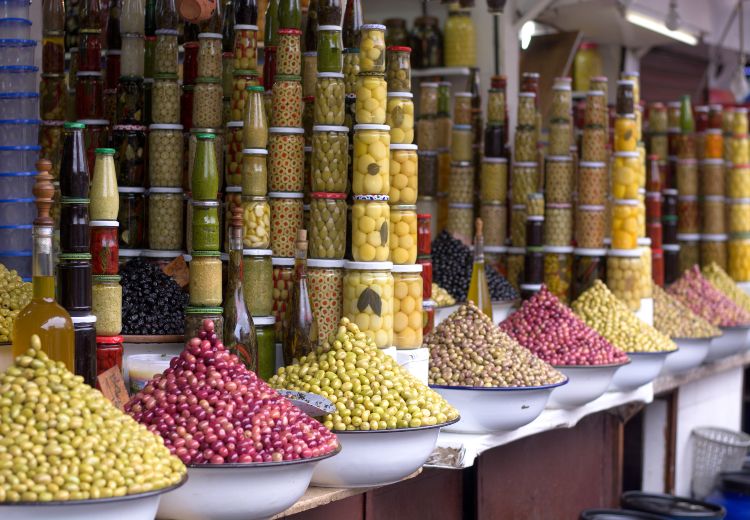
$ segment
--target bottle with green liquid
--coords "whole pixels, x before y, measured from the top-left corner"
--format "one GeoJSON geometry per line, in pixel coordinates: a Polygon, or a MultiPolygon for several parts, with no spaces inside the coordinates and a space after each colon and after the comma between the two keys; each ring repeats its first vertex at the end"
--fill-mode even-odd
{"type": "Polygon", "coordinates": [[[481,219],[477,217],[475,225],[474,254],[472,272],[470,284],[467,299],[475,303],[478,308],[491,318],[493,315],[492,306],[485,267],[483,247],[483,223],[481,219]]]}

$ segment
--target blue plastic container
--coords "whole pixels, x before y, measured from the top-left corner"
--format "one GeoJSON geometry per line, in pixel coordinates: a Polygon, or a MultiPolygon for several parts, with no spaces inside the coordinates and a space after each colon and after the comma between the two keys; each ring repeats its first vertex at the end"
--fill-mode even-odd
{"type": "Polygon", "coordinates": [[[0,92],[5,93],[34,93],[38,87],[37,80],[38,67],[29,65],[23,66],[20,65],[16,66],[0,66],[0,92]]]}
{"type": "Polygon", "coordinates": [[[0,146],[14,146],[35,145],[39,143],[39,127],[42,122],[38,119],[0,119],[0,146]]]}
{"type": "Polygon", "coordinates": [[[623,508],[662,515],[672,520],[721,520],[725,518],[726,512],[721,506],[688,498],[658,493],[647,493],[639,491],[632,491],[622,494],[621,503],[623,508]]]}
{"type": "Polygon", "coordinates": [[[18,18],[29,19],[29,12],[30,0],[0,0],[0,18],[18,18]]]}
{"type": "Polygon", "coordinates": [[[30,20],[23,18],[0,18],[0,39],[29,39],[31,36],[31,29],[32,23],[30,20]]]}
{"type": "Polygon", "coordinates": [[[5,226],[0,226],[0,254],[5,251],[19,251],[30,250],[33,244],[32,231],[32,224],[25,225],[5,226]]]}
{"type": "Polygon", "coordinates": [[[36,217],[37,211],[34,198],[22,198],[18,199],[12,199],[0,200],[0,226],[9,226],[26,225],[31,224],[36,217]]]}
{"type": "Polygon", "coordinates": [[[29,171],[27,172],[18,172],[0,173],[0,200],[29,198],[33,198],[33,187],[35,186],[37,171],[29,171]]]}
{"type": "Polygon", "coordinates": [[[32,92],[4,91],[6,92],[0,92],[0,119],[6,120],[19,119],[35,120],[39,118],[39,107],[40,97],[38,93],[32,92]]]}
{"type": "Polygon", "coordinates": [[[725,520],[746,520],[750,519],[750,472],[741,471],[737,472],[729,472],[721,473],[717,479],[719,483],[714,492],[705,499],[712,503],[722,506],[726,509],[726,513],[725,520]]]}
{"type": "Polygon", "coordinates": [[[10,38],[6,39],[0,39],[0,65],[34,65],[34,55],[37,42],[31,39],[25,39],[10,38]]]}
{"type": "Polygon", "coordinates": [[[0,263],[4,265],[9,270],[15,269],[21,278],[27,278],[32,276],[32,251],[0,251],[0,263]]]}
{"type": "Polygon", "coordinates": [[[0,146],[0,173],[7,173],[29,171],[35,170],[41,148],[38,144],[35,146],[0,146]]]}

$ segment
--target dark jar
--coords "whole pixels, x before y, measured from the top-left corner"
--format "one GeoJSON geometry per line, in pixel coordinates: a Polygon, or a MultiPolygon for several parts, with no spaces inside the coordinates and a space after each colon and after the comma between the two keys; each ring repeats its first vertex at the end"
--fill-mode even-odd
{"type": "Polygon", "coordinates": [[[90,249],[89,218],[89,199],[65,199],[61,199],[60,210],[60,248],[63,253],[88,253],[90,249]]]}
{"type": "Polygon", "coordinates": [[[127,188],[119,188],[119,207],[118,216],[119,228],[118,235],[120,247],[130,249],[139,249],[145,247],[146,227],[146,203],[145,188],[125,187],[127,188]]]}
{"type": "Polygon", "coordinates": [[[144,120],[144,105],[145,101],[144,92],[144,82],[143,78],[133,77],[121,77],[117,89],[117,122],[122,125],[129,124],[141,124],[144,120]]]}
{"type": "Polygon", "coordinates": [[[114,275],[118,274],[119,253],[118,231],[119,223],[116,221],[92,221],[89,223],[91,239],[92,271],[93,275],[114,275]]]}
{"type": "MultiPolygon", "coordinates": [[[[123,353],[123,344],[124,340],[122,336],[96,336],[96,364],[97,376],[105,372],[116,365],[122,371],[123,353]]],[[[97,382],[97,388],[99,388],[98,380],[97,382]]]]}
{"type": "Polygon", "coordinates": [[[91,255],[87,253],[67,254],[59,254],[58,275],[58,302],[73,316],[82,316],[90,314],[92,305],[92,278],[91,255]]]}
{"type": "Polygon", "coordinates": [[[544,254],[542,248],[527,248],[524,260],[524,284],[530,284],[534,285],[543,283],[544,275],[544,254]]]}
{"type": "Polygon", "coordinates": [[[79,376],[83,377],[85,385],[96,386],[97,368],[97,347],[95,325],[97,317],[92,315],[86,316],[73,316],[72,320],[74,328],[75,348],[75,374],[79,376]]]}
{"type": "Polygon", "coordinates": [[[116,151],[114,159],[115,163],[118,187],[144,187],[146,178],[145,158],[146,150],[146,127],[138,125],[118,125],[113,127],[112,141],[113,147],[116,151]]]}
{"type": "Polygon", "coordinates": [[[104,83],[101,72],[95,72],[86,71],[77,73],[77,82],[75,90],[75,99],[76,115],[77,119],[102,119],[104,115],[103,97],[104,83]]]}
{"type": "Polygon", "coordinates": [[[413,68],[421,68],[438,67],[442,65],[443,59],[443,50],[442,35],[439,29],[439,23],[437,18],[426,16],[417,18],[414,23],[414,28],[410,38],[410,46],[413,52],[411,58],[413,68]]]}

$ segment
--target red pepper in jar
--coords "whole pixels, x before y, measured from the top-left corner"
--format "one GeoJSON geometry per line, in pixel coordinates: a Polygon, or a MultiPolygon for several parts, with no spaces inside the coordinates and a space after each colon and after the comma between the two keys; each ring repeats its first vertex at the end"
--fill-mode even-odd
{"type": "MultiPolygon", "coordinates": [[[[123,336],[96,336],[97,349],[96,353],[97,363],[97,376],[115,366],[122,370],[123,352],[123,336]]],[[[100,388],[97,380],[96,388],[100,388]]]]}
{"type": "Polygon", "coordinates": [[[186,42],[183,46],[184,51],[183,70],[183,85],[195,85],[197,77],[198,57],[199,46],[198,42],[192,41],[190,42],[186,42]]]}
{"type": "Polygon", "coordinates": [[[418,264],[422,264],[423,268],[422,272],[423,284],[423,299],[426,300],[431,298],[433,274],[432,273],[432,263],[430,257],[426,258],[418,258],[417,261],[418,264]]]}
{"type": "Polygon", "coordinates": [[[267,91],[272,89],[275,80],[276,68],[276,55],[277,51],[276,47],[269,47],[265,49],[263,69],[263,86],[267,91]]]}
{"type": "Polygon", "coordinates": [[[91,239],[92,274],[97,275],[115,275],[118,273],[119,251],[119,246],[117,233],[118,229],[117,222],[101,221],[90,221],[91,239]]]}
{"type": "Polygon", "coordinates": [[[654,249],[661,248],[663,241],[663,229],[661,221],[647,222],[647,235],[651,240],[652,246],[654,249]]]}
{"type": "Polygon", "coordinates": [[[654,283],[662,288],[664,285],[664,253],[662,249],[657,248],[653,248],[651,252],[652,252],[652,278],[654,283]]]}
{"type": "Polygon", "coordinates": [[[417,214],[417,256],[427,256],[431,254],[431,214],[417,214]]]}

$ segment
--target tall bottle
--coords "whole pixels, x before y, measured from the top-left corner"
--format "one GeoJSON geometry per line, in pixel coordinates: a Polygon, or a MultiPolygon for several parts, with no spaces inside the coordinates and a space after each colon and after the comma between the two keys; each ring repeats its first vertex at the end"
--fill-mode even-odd
{"type": "Polygon", "coordinates": [[[267,147],[268,139],[268,128],[264,102],[263,98],[264,88],[258,85],[246,87],[248,97],[245,106],[243,133],[243,147],[246,149],[261,149],[267,147]]]}
{"type": "Polygon", "coordinates": [[[53,268],[53,219],[49,216],[54,189],[50,172],[52,165],[50,161],[43,159],[36,164],[39,172],[33,192],[36,198],[38,217],[34,220],[33,235],[33,262],[32,266],[33,284],[32,300],[17,315],[14,325],[12,341],[12,349],[14,357],[20,356],[28,349],[32,335],[37,335],[41,338],[42,349],[51,359],[63,362],[68,370],[75,372],[75,344],[73,324],[69,313],[55,301],[55,280],[53,268]]]}
{"type": "Polygon", "coordinates": [[[232,0],[226,0],[224,6],[224,11],[222,29],[222,48],[223,52],[233,52],[235,35],[234,26],[236,25],[235,16],[235,9],[232,0]]]}
{"type": "Polygon", "coordinates": [[[193,199],[203,201],[216,201],[218,196],[219,176],[215,153],[215,134],[205,133],[201,133],[197,135],[196,150],[192,175],[191,180],[191,188],[193,199]]]}
{"type": "Polygon", "coordinates": [[[254,372],[258,372],[258,347],[255,328],[252,318],[246,307],[243,292],[243,228],[242,207],[234,206],[232,210],[228,276],[227,285],[227,296],[224,301],[224,326],[223,337],[225,346],[242,360],[246,367],[254,372]]]}
{"type": "Polygon", "coordinates": [[[284,29],[301,29],[302,17],[302,13],[299,0],[279,0],[278,12],[279,28],[284,29]]]}
{"type": "Polygon", "coordinates": [[[279,0],[269,0],[267,6],[265,14],[264,43],[265,48],[274,47],[278,45],[278,33],[279,25],[278,16],[279,0]]]}
{"type": "Polygon", "coordinates": [[[156,14],[156,30],[178,30],[179,22],[179,18],[175,0],[156,0],[155,8],[156,14]]]}
{"type": "Polygon", "coordinates": [[[683,95],[681,99],[680,114],[680,123],[681,133],[686,134],[692,134],[695,130],[695,125],[691,103],[691,99],[689,95],[683,95]]]}
{"type": "Polygon", "coordinates": [[[317,50],[317,33],[319,24],[318,5],[319,5],[318,0],[310,0],[305,21],[303,36],[303,52],[312,52],[317,50]]]}
{"type": "Polygon", "coordinates": [[[99,0],[85,0],[79,2],[80,8],[79,18],[80,24],[80,29],[91,31],[101,31],[101,19],[100,4],[99,0]]]}
{"type": "Polygon", "coordinates": [[[491,318],[493,316],[491,300],[486,274],[483,247],[483,224],[482,220],[478,218],[475,225],[474,254],[472,272],[468,295],[468,300],[474,302],[478,308],[491,318]]]}
{"type": "Polygon", "coordinates": [[[90,217],[91,220],[117,220],[117,216],[119,211],[119,198],[114,159],[115,150],[111,148],[97,148],[95,151],[95,160],[94,171],[91,188],[90,217]]]}
{"type": "Polygon", "coordinates": [[[118,0],[111,0],[109,4],[109,15],[108,19],[106,43],[108,50],[120,50],[122,46],[122,41],[120,27],[120,4],[118,0]]]}
{"type": "Polygon", "coordinates": [[[89,198],[89,186],[90,178],[84,144],[83,130],[86,126],[82,123],[66,122],[64,126],[65,136],[60,166],[60,190],[62,197],[84,199],[89,198]]]}
{"type": "Polygon", "coordinates": [[[43,34],[62,34],[65,30],[65,6],[63,0],[44,0],[42,8],[43,10],[43,18],[42,22],[43,26],[43,34]]]}
{"type": "Polygon", "coordinates": [[[258,9],[257,0],[235,0],[234,4],[235,18],[235,23],[241,25],[257,25],[258,17],[258,9]]]}
{"type": "Polygon", "coordinates": [[[346,6],[343,25],[343,42],[344,48],[358,48],[360,43],[360,29],[363,24],[363,12],[361,0],[349,0],[346,6]]]}
{"type": "Polygon", "coordinates": [[[306,265],[307,246],[308,246],[306,230],[300,229],[297,233],[295,263],[294,284],[292,290],[292,297],[287,308],[284,330],[283,352],[284,364],[289,365],[295,360],[309,353],[316,348],[318,341],[318,329],[316,320],[312,312],[307,284],[306,265]]]}
{"type": "Polygon", "coordinates": [[[211,15],[207,20],[200,22],[200,29],[202,33],[209,33],[222,34],[223,13],[225,8],[221,0],[216,0],[214,10],[211,15]]]}

